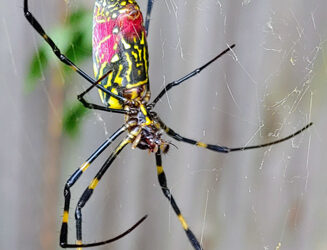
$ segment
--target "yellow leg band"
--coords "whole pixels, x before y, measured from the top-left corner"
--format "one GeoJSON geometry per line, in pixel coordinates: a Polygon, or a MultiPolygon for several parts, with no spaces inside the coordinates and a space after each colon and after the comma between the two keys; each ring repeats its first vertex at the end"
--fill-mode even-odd
{"type": "Polygon", "coordinates": [[[63,216],[62,222],[65,223],[69,222],[68,221],[69,215],[68,211],[64,211],[63,216]]]}
{"type": "Polygon", "coordinates": [[[89,184],[89,189],[95,189],[95,188],[97,185],[99,181],[97,178],[94,178],[90,185],[89,184]]]}
{"type": "Polygon", "coordinates": [[[164,172],[163,169],[163,167],[161,166],[157,166],[157,173],[158,175],[164,172]]]}
{"type": "Polygon", "coordinates": [[[185,229],[183,230],[188,230],[188,226],[185,220],[181,214],[179,216],[178,214],[178,219],[179,219],[181,223],[183,228],[185,229]]]}
{"type": "Polygon", "coordinates": [[[207,146],[207,144],[201,142],[197,142],[196,145],[200,147],[206,148],[207,146]]]}
{"type": "MultiPolygon", "coordinates": [[[[82,245],[82,241],[81,240],[77,240],[76,243],[78,245],[82,245]]],[[[82,248],[77,248],[77,250],[82,250],[82,248]]]]}
{"type": "Polygon", "coordinates": [[[80,166],[80,170],[83,172],[87,171],[86,170],[90,165],[90,163],[86,162],[84,163],[80,166]]]}

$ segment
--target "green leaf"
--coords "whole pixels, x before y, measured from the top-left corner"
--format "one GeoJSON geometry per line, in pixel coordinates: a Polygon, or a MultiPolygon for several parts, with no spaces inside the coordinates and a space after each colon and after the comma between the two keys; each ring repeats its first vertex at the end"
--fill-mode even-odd
{"type": "Polygon", "coordinates": [[[85,16],[89,21],[90,19],[90,23],[92,23],[92,12],[87,10],[83,8],[80,8],[72,12],[71,13],[68,18],[68,23],[71,25],[75,26],[80,24],[84,21],[83,20],[85,21],[85,16]]]}
{"type": "Polygon", "coordinates": [[[34,90],[37,83],[42,77],[45,70],[46,70],[48,64],[48,60],[47,53],[44,51],[47,50],[43,47],[40,47],[38,51],[34,54],[30,63],[28,72],[27,76],[27,80],[25,86],[25,90],[30,91],[34,90]]]}
{"type": "Polygon", "coordinates": [[[76,103],[71,104],[67,107],[64,108],[63,124],[63,128],[64,130],[69,136],[74,137],[79,133],[81,126],[83,118],[87,115],[88,111],[80,102],[76,102],[76,103]]]}
{"type": "MultiPolygon", "coordinates": [[[[47,32],[52,39],[64,55],[65,55],[77,65],[80,65],[84,60],[92,58],[92,11],[88,11],[84,9],[78,9],[70,13],[65,23],[47,32]]],[[[75,73],[71,68],[60,62],[46,42],[40,38],[40,45],[30,62],[25,84],[25,88],[29,91],[34,90],[37,84],[49,67],[54,65],[54,63],[63,69],[62,71],[66,82],[72,82],[66,79],[75,73]]],[[[64,108],[63,123],[63,129],[69,136],[73,137],[77,135],[80,129],[82,118],[87,114],[87,110],[78,102],[64,108]]]]}
{"type": "MultiPolygon", "coordinates": [[[[47,33],[56,44],[63,54],[64,54],[76,64],[78,64],[92,56],[92,12],[84,9],[77,9],[68,16],[68,20],[65,24],[58,26],[47,33]]],[[[65,65],[59,62],[59,60],[54,54],[49,45],[44,42],[46,41],[41,41],[41,44],[36,53],[32,57],[27,75],[26,84],[26,89],[29,91],[33,90],[49,66],[56,62],[63,68],[64,77],[71,75],[74,71],[65,65]]]]}

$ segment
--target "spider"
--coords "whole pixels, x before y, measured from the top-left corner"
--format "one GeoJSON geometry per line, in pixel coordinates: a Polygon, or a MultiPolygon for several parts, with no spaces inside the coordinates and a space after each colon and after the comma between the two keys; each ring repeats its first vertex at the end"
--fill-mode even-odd
{"type": "Polygon", "coordinates": [[[77,248],[97,246],[109,243],[124,237],[138,226],[146,219],[147,214],[126,231],[111,239],[93,243],[82,243],[82,209],[89,200],[98,183],[109,168],[117,156],[127,144],[131,144],[132,148],[147,150],[155,154],[158,180],[164,195],[169,201],[181,224],[193,248],[197,250],[203,249],[182,215],[180,210],[168,187],[164,170],[162,166],[162,153],[167,153],[169,149],[169,142],[162,138],[163,133],[176,140],[221,153],[227,153],[270,146],[287,140],[299,134],[312,125],[311,123],[294,133],[281,139],[260,145],[233,148],[205,143],[184,137],[166,125],[153,110],[158,101],[171,89],[199,73],[222,56],[234,48],[235,44],[228,47],[205,64],[179,79],[170,83],[149,103],[150,97],[148,71],[149,63],[148,56],[147,39],[153,0],[149,0],[144,23],[140,9],[135,0],[96,0],[94,9],[93,22],[93,61],[96,81],[76,65],[62,53],[55,43],[47,34],[28,8],[28,0],[24,0],[24,14],[28,21],[49,45],[59,60],[70,67],[92,85],[76,97],[86,108],[122,114],[125,118],[124,124],[108,138],[100,146],[70,177],[67,181],[64,188],[64,207],[62,223],[60,234],[60,246],[64,248],[77,248]],[[98,156],[114,141],[124,132],[128,134],[115,148],[79,199],[75,212],[76,228],[76,244],[68,243],[68,222],[71,194],[70,189],[98,156]],[[89,102],[83,97],[95,87],[98,88],[99,94],[102,101],[102,105],[89,102]]]}

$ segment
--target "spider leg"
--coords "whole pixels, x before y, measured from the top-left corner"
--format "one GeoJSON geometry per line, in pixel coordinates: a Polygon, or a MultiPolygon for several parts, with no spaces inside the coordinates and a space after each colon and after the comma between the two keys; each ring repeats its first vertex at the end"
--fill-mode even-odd
{"type": "Polygon", "coordinates": [[[122,114],[126,114],[129,113],[125,110],[121,109],[114,109],[103,106],[96,104],[87,102],[83,97],[78,96],[78,100],[82,103],[85,108],[99,110],[110,112],[122,114]]]}
{"type": "Polygon", "coordinates": [[[147,11],[145,21],[145,26],[146,34],[148,35],[149,26],[150,22],[151,14],[153,3],[154,0],[148,0],[147,11]]]}
{"type": "Polygon", "coordinates": [[[180,135],[173,130],[167,126],[160,120],[159,121],[161,127],[168,135],[177,140],[180,141],[208,149],[214,151],[223,153],[227,153],[237,151],[241,151],[265,147],[280,143],[282,142],[290,139],[301,133],[308,128],[314,124],[312,122],[308,124],[299,130],[283,138],[270,142],[262,144],[250,146],[240,147],[231,148],[229,147],[216,145],[212,144],[208,144],[198,141],[184,137],[180,135]]]}
{"type": "Polygon", "coordinates": [[[116,138],[126,130],[127,126],[123,126],[119,129],[109,138],[87,159],[85,163],[82,164],[80,168],[76,170],[66,183],[64,191],[65,202],[64,206],[63,219],[60,234],[60,246],[64,248],[73,248],[88,247],[100,245],[112,242],[121,238],[126,235],[139,225],[147,216],[142,217],[139,221],[126,231],[119,235],[111,239],[104,241],[95,243],[85,244],[78,244],[81,243],[82,236],[81,225],[81,209],[85,204],[90,197],[97,183],[119,153],[127,144],[129,141],[125,139],[119,145],[116,149],[111,155],[100,170],[90,185],[85,191],[80,199],[78,203],[79,212],[79,217],[76,216],[77,231],[77,244],[68,244],[67,242],[68,234],[68,220],[69,214],[70,200],[71,196],[70,189],[76,182],[79,178],[87,169],[90,165],[116,138]]]}
{"type": "Polygon", "coordinates": [[[235,44],[234,44],[230,46],[215,57],[202,66],[194,70],[188,74],[179,79],[168,84],[165,87],[158,95],[151,104],[147,105],[152,108],[156,105],[156,104],[166,92],[167,92],[172,88],[176,86],[189,79],[197,74],[198,74],[204,69],[219,58],[235,47],[235,44]]]}
{"type": "Polygon", "coordinates": [[[203,250],[203,249],[193,233],[190,229],[184,218],[181,213],[181,212],[167,186],[167,183],[166,176],[163,169],[162,164],[162,159],[160,149],[155,154],[157,169],[158,180],[163,192],[165,196],[169,201],[181,224],[186,233],[189,240],[195,250],[203,250]]]}
{"type": "Polygon", "coordinates": [[[64,205],[63,219],[60,234],[60,244],[62,247],[66,247],[67,243],[68,231],[68,223],[69,211],[71,195],[70,189],[87,169],[90,165],[108,146],[121,134],[126,130],[126,126],[123,126],[119,129],[100,146],[82,165],[75,171],[67,181],[65,185],[64,192],[64,196],[65,200],[64,205]]]}
{"type": "MultiPolygon", "coordinates": [[[[76,72],[80,75],[86,80],[92,84],[95,84],[95,80],[93,79],[86,73],[78,67],[63,54],[62,54],[60,50],[50,37],[48,36],[40,24],[29,10],[28,5],[28,0],[24,0],[24,14],[29,23],[33,26],[33,27],[43,38],[49,45],[53,51],[55,55],[59,58],[59,60],[70,67],[76,72]]],[[[96,87],[100,89],[109,95],[114,97],[124,102],[127,99],[111,92],[101,85],[96,83],[96,87]]]]}
{"type": "Polygon", "coordinates": [[[112,70],[109,70],[109,71],[96,81],[97,82],[92,83],[92,85],[76,97],[82,103],[85,108],[92,109],[100,110],[110,112],[123,114],[127,114],[128,113],[126,110],[120,109],[114,109],[103,106],[96,104],[87,102],[84,98],[84,95],[88,93],[90,91],[98,84],[109,75],[110,72],[112,72],[112,70]]]}

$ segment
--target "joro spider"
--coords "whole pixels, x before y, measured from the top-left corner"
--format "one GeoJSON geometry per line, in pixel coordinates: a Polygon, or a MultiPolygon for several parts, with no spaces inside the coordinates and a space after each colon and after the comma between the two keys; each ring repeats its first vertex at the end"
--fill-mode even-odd
{"type": "Polygon", "coordinates": [[[234,48],[234,44],[230,46],[205,64],[179,79],[168,84],[151,103],[148,103],[150,99],[148,72],[149,60],[148,61],[147,37],[153,0],[149,0],[144,25],[141,11],[135,0],[96,0],[93,19],[93,61],[96,80],[88,75],[63,54],[32,14],[28,8],[28,0],[24,0],[24,14],[28,21],[50,46],[57,57],[86,80],[91,83],[90,87],[76,97],[86,108],[117,113],[125,115],[125,123],[103,143],[71,176],[66,183],[64,189],[64,209],[60,237],[60,246],[64,248],[76,248],[97,246],[109,243],[122,238],[133,230],[145,220],[147,215],[143,217],[126,231],[111,239],[94,243],[82,243],[82,209],[88,201],[97,185],[114,160],[126,145],[131,143],[133,148],[138,148],[155,153],[156,164],[159,183],[165,196],[169,201],[194,249],[198,250],[203,249],[184,219],[167,185],[166,177],[162,165],[161,154],[167,152],[170,144],[162,138],[162,131],[176,140],[194,145],[217,152],[226,153],[270,146],[287,140],[299,134],[312,125],[311,123],[294,133],[284,138],[268,143],[252,146],[232,148],[200,142],[180,135],[166,125],[153,110],[158,101],[171,89],[199,73],[223,55],[234,48]],[[68,233],[68,218],[71,194],[70,189],[98,156],[115,140],[124,132],[128,135],[123,139],[110,155],[80,198],[75,211],[76,227],[76,244],[67,243],[68,233]],[[103,105],[90,103],[83,98],[94,86],[98,89],[103,105]]]}

